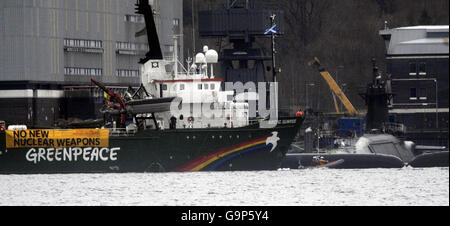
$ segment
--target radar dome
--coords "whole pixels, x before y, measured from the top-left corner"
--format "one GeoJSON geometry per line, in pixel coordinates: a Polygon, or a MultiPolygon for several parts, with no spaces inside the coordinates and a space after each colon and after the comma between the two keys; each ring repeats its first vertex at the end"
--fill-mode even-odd
{"type": "Polygon", "coordinates": [[[202,53],[198,53],[195,58],[195,63],[199,63],[200,64],[206,63],[206,59],[204,54],[202,53]]]}
{"type": "Polygon", "coordinates": [[[209,48],[206,44],[203,48],[203,52],[206,53],[209,49],[209,48]]]}
{"type": "Polygon", "coordinates": [[[218,55],[217,51],[216,51],[212,49],[208,50],[205,54],[207,64],[208,63],[218,63],[218,55]]]}

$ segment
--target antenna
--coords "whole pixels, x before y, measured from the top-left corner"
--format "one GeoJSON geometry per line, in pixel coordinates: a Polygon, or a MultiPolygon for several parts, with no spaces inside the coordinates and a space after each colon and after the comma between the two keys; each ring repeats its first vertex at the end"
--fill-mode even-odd
{"type": "Polygon", "coordinates": [[[195,17],[194,4],[195,0],[192,0],[192,35],[193,45],[192,52],[194,57],[195,54],[196,45],[195,38],[195,17]]]}
{"type": "Polygon", "coordinates": [[[175,77],[177,77],[179,72],[179,65],[185,71],[186,71],[186,67],[185,69],[183,65],[179,60],[178,53],[178,38],[183,36],[178,34],[174,34],[176,35],[173,35],[174,45],[173,57],[174,63],[174,73],[175,77]]]}

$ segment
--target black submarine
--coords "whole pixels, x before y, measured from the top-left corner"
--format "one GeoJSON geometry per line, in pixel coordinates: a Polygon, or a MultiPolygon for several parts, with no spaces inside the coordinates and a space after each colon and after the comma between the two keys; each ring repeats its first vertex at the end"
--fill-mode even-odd
{"type": "MultiPolygon", "coordinates": [[[[372,59],[373,67],[373,82],[367,85],[365,93],[359,94],[365,101],[367,107],[366,122],[366,131],[371,131],[358,138],[353,138],[354,141],[352,145],[338,149],[335,153],[288,153],[285,158],[282,164],[282,168],[299,169],[310,167],[316,167],[321,164],[320,161],[314,161],[319,158],[326,164],[334,162],[340,162],[328,168],[339,169],[383,168],[402,168],[406,166],[419,167],[449,167],[449,151],[444,147],[414,145],[414,142],[402,140],[396,136],[401,136],[401,129],[394,124],[388,122],[388,104],[395,94],[392,93],[389,79],[383,80],[381,75],[378,70],[375,59],[372,59]]],[[[315,66],[320,70],[324,70],[317,62],[315,66]]]]}

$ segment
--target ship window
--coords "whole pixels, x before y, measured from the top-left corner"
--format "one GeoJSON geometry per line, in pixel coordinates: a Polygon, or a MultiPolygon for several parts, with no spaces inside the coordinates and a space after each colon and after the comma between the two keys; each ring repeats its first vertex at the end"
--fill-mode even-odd
{"type": "Polygon", "coordinates": [[[382,154],[386,154],[395,156],[399,157],[399,153],[398,152],[392,143],[384,143],[380,144],[374,144],[370,145],[376,154],[377,153],[382,154]]]}
{"type": "Polygon", "coordinates": [[[430,38],[447,38],[448,40],[449,34],[448,32],[427,32],[427,37],[430,38]]]}
{"type": "Polygon", "coordinates": [[[202,90],[202,84],[198,84],[198,90],[202,90]]]}
{"type": "Polygon", "coordinates": [[[426,72],[426,63],[423,62],[419,64],[419,75],[424,75],[428,74],[426,72]]]}
{"type": "Polygon", "coordinates": [[[209,89],[209,84],[204,84],[204,89],[207,90],[209,89]]]}
{"type": "Polygon", "coordinates": [[[185,90],[185,84],[180,84],[180,90],[185,90]]]}
{"type": "Polygon", "coordinates": [[[166,91],[168,87],[167,88],[167,84],[163,84],[162,86],[162,90],[165,91],[166,91]]]}
{"type": "Polygon", "coordinates": [[[408,74],[413,75],[417,75],[417,64],[415,63],[410,63],[409,65],[410,69],[410,73],[408,74]]]}
{"type": "Polygon", "coordinates": [[[215,84],[211,84],[210,88],[212,89],[210,90],[215,90],[215,84]]]}

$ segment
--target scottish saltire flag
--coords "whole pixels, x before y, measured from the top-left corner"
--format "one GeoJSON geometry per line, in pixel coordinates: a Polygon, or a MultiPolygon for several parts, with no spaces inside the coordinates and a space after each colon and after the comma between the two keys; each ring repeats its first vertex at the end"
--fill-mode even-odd
{"type": "Polygon", "coordinates": [[[267,35],[276,34],[277,32],[277,25],[275,25],[270,28],[265,30],[264,34],[267,35]]]}

